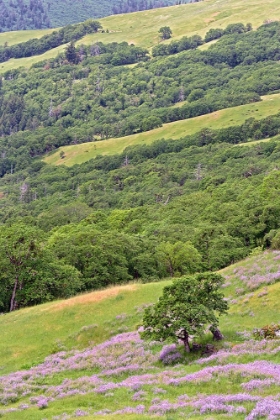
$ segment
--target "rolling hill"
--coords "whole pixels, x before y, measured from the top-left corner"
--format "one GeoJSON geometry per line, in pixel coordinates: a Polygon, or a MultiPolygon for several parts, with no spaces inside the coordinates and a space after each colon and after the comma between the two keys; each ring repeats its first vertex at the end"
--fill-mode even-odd
{"type": "MultiPolygon", "coordinates": [[[[158,44],[159,40],[158,30],[162,26],[169,25],[173,31],[172,40],[180,39],[184,36],[190,36],[194,34],[198,34],[204,36],[209,29],[219,27],[224,28],[229,24],[239,22],[247,23],[250,22],[255,29],[267,21],[279,20],[280,16],[280,8],[277,0],[271,0],[265,3],[261,0],[252,0],[246,1],[246,9],[242,0],[222,0],[218,2],[215,0],[207,0],[196,3],[184,4],[134,13],[110,16],[99,20],[106,32],[87,36],[79,42],[88,45],[100,41],[105,43],[125,41],[149,49],[158,44]]],[[[3,71],[21,66],[28,67],[33,64],[42,60],[51,58],[57,56],[57,51],[53,51],[33,58],[31,61],[21,59],[13,61],[11,66],[8,61],[0,67],[3,71]]],[[[22,41],[17,32],[0,34],[0,44],[4,44],[7,38],[9,43],[17,43],[22,41]]],[[[27,31],[28,37],[32,38],[40,36],[40,31],[27,31]]],[[[94,16],[86,14],[85,19],[94,16]]],[[[164,41],[167,43],[171,41],[164,41]]]]}
{"type": "Polygon", "coordinates": [[[13,1],[1,0],[0,5],[0,28],[1,32],[22,30],[37,29],[52,27],[64,26],[83,21],[89,18],[98,18],[118,13],[126,13],[141,10],[151,9],[157,7],[162,7],[174,4],[173,0],[153,0],[149,1],[131,0],[121,2],[117,0],[105,0],[101,2],[95,0],[73,1],[65,1],[28,0],[24,1],[16,0],[13,1]]]}
{"type": "MultiPolygon", "coordinates": [[[[143,311],[146,306],[156,301],[162,289],[169,281],[147,284],[134,284],[106,289],[73,298],[24,309],[4,316],[0,328],[2,338],[0,347],[2,375],[0,379],[6,391],[1,393],[1,413],[4,418],[18,419],[61,418],[119,418],[132,419],[168,416],[178,420],[188,414],[192,418],[209,418],[209,414],[222,419],[229,412],[232,418],[250,418],[258,413],[266,415],[277,410],[278,402],[279,339],[254,341],[253,330],[276,321],[279,313],[277,307],[280,290],[277,282],[279,273],[279,251],[272,253],[258,254],[226,269],[222,273],[226,280],[224,291],[230,302],[230,314],[221,318],[221,328],[225,336],[225,342],[216,346],[216,351],[211,355],[203,354],[199,351],[189,356],[177,352],[177,362],[169,364],[162,355],[172,351],[172,346],[161,343],[145,343],[140,340],[136,328],[141,322],[143,311]]],[[[202,343],[212,342],[208,335],[202,343]]]]}
{"type": "MultiPolygon", "coordinates": [[[[104,18],[100,20],[103,30],[72,43],[48,50],[44,55],[12,59],[2,63],[0,90],[0,264],[1,270],[0,307],[1,313],[0,336],[0,417],[15,420],[126,419],[162,418],[166,420],[193,419],[280,419],[280,382],[279,352],[280,244],[280,149],[279,4],[275,1],[248,0],[245,5],[239,0],[205,1],[104,18]],[[206,271],[221,273],[225,281],[222,289],[229,306],[228,315],[221,315],[219,327],[224,335],[224,341],[214,342],[210,332],[192,337],[193,351],[186,355],[180,343],[143,341],[140,334],[144,310],[157,301],[163,290],[174,279],[206,271]],[[172,39],[159,44],[158,29],[167,24],[173,31],[172,39]],[[211,29],[227,29],[210,43],[204,43],[204,36],[211,29]],[[169,45],[162,55],[153,55],[153,48],[159,45],[169,45]]],[[[15,44],[48,34],[48,30],[41,31],[0,34],[0,43],[15,44]]],[[[80,3],[78,11],[89,14],[88,3],[80,3]]],[[[57,2],[57,26],[61,18],[57,2]]]]}
{"type": "Polygon", "coordinates": [[[278,114],[280,110],[280,94],[275,94],[262,97],[262,102],[253,104],[243,105],[237,107],[226,109],[205,115],[189,119],[166,124],[159,128],[146,132],[118,138],[114,138],[97,142],[82,143],[78,145],[64,146],[60,148],[55,152],[44,158],[45,163],[51,164],[71,166],[75,164],[80,164],[100,155],[112,155],[123,152],[127,147],[146,144],[148,145],[163,138],[175,140],[207,128],[216,130],[232,126],[240,125],[250,118],[260,119],[271,115],[278,114]],[[61,152],[63,152],[63,160],[61,157],[61,152]]]}

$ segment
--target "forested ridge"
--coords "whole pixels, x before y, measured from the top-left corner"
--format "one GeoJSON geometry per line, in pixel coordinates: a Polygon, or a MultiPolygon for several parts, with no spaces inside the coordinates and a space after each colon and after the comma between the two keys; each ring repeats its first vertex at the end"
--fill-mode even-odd
{"type": "Polygon", "coordinates": [[[205,52],[192,48],[169,55],[150,57],[146,50],[124,43],[96,44],[76,47],[71,42],[63,55],[28,70],[20,69],[4,73],[0,95],[1,167],[0,192],[1,236],[0,241],[2,273],[1,277],[0,310],[7,311],[59,297],[67,297],[76,293],[136,279],[144,281],[221,268],[248,255],[253,248],[279,247],[279,152],[280,113],[257,121],[251,117],[242,124],[219,130],[205,129],[179,140],[163,139],[151,145],[130,146],[120,155],[100,156],[81,165],[51,167],[40,160],[43,154],[64,145],[92,141],[149,130],[166,122],[193,117],[231,106],[261,100],[260,95],[279,92],[280,23],[276,22],[261,26],[256,32],[243,25],[243,30],[225,34],[205,52]],[[251,145],[249,141],[270,138],[274,139],[251,145]],[[181,102],[185,103],[178,107],[172,106],[181,102]]]}
{"type": "Polygon", "coordinates": [[[236,33],[224,36],[206,51],[194,49],[183,51],[169,57],[155,57],[150,59],[145,49],[124,43],[103,44],[99,42],[92,45],[75,47],[73,43],[69,44],[64,55],[60,55],[55,59],[37,64],[29,70],[11,70],[3,74],[0,102],[0,151],[2,158],[0,162],[0,172],[3,176],[13,165],[13,171],[24,167],[36,157],[64,145],[100,140],[112,137],[119,137],[159,127],[164,123],[194,117],[225,108],[261,100],[260,95],[277,92],[280,87],[278,67],[279,49],[279,23],[273,23],[262,27],[257,31],[236,33]],[[138,63],[134,68],[123,65],[138,63]],[[183,106],[174,107],[175,103],[183,106]]]}

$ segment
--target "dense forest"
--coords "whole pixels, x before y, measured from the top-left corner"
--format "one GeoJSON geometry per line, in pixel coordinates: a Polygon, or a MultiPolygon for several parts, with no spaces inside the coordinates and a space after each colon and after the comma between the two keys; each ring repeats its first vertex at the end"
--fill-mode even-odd
{"type": "Polygon", "coordinates": [[[3,32],[15,30],[38,29],[47,28],[51,26],[50,20],[47,8],[41,0],[29,0],[29,2],[25,2],[22,0],[12,0],[7,3],[4,0],[0,0],[0,32],[3,32]]]}
{"type": "MultiPolygon", "coordinates": [[[[113,14],[128,13],[139,11],[147,10],[155,8],[165,7],[172,4],[175,4],[175,2],[171,0],[137,0],[121,0],[121,1],[112,7],[112,10],[113,14]]],[[[181,3],[188,3],[188,1],[185,1],[181,3]]],[[[176,4],[178,4],[177,1],[176,4]]]]}
{"type": "Polygon", "coordinates": [[[280,23],[274,22],[252,31],[249,25],[235,26],[240,29],[224,33],[216,43],[204,51],[194,48],[183,48],[179,51],[150,57],[146,50],[124,43],[103,44],[99,42],[89,46],[77,46],[71,41],[63,54],[54,59],[37,64],[29,70],[20,69],[3,73],[0,101],[0,213],[2,222],[0,240],[2,272],[1,276],[0,311],[7,311],[59,297],[66,297],[79,292],[134,280],[145,281],[221,268],[248,255],[256,248],[278,248],[280,244],[279,155],[280,114],[257,120],[249,118],[242,124],[219,130],[206,129],[178,140],[163,139],[151,145],[130,146],[120,155],[100,156],[81,165],[52,167],[41,161],[42,155],[64,145],[92,141],[149,130],[165,122],[188,118],[235,105],[261,100],[262,94],[279,92],[280,23]],[[270,138],[274,139],[250,144],[251,140],[270,138]]]}

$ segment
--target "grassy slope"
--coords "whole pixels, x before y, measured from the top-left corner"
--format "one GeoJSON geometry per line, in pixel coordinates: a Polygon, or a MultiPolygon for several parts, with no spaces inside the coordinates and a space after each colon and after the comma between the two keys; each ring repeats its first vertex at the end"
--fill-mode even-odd
{"type": "Polygon", "coordinates": [[[217,129],[240,124],[250,117],[260,119],[270,115],[277,114],[280,110],[280,94],[264,96],[262,102],[244,105],[222,110],[209,114],[189,119],[166,124],[159,128],[146,132],[119,138],[114,138],[102,141],[90,143],[85,143],[78,145],[64,146],[51,155],[44,158],[45,162],[56,165],[63,164],[69,166],[82,163],[101,154],[113,154],[120,153],[128,146],[140,144],[149,144],[159,139],[166,138],[178,139],[189,134],[192,134],[204,128],[208,128],[217,129]],[[60,153],[62,149],[65,154],[65,159],[60,159],[60,153]]]}
{"type": "Polygon", "coordinates": [[[136,284],[109,288],[105,290],[82,295],[63,301],[59,301],[25,309],[9,314],[3,315],[0,328],[1,334],[0,350],[1,370],[2,374],[36,364],[44,359],[47,355],[59,350],[63,344],[69,349],[75,346],[84,347],[94,340],[96,344],[104,341],[111,336],[112,329],[117,335],[117,327],[112,326],[115,316],[124,312],[133,314],[127,325],[130,330],[134,330],[139,319],[135,314],[135,307],[145,303],[153,302],[160,294],[165,282],[146,285],[136,284]],[[99,326],[91,330],[89,334],[81,331],[82,327],[95,324],[99,326]]]}
{"type": "MultiPolygon", "coordinates": [[[[126,330],[131,331],[141,322],[141,314],[138,309],[141,305],[156,301],[163,287],[170,282],[168,280],[158,283],[144,284],[135,284],[115,287],[79,296],[63,301],[54,302],[4,315],[0,326],[1,341],[0,348],[1,370],[2,374],[22,368],[26,369],[39,363],[48,355],[63,348],[82,348],[102,342],[112,336],[126,330]],[[117,320],[116,315],[125,314],[124,318],[117,320]]],[[[223,270],[222,274],[226,277],[227,287],[223,290],[232,303],[228,316],[222,316],[220,325],[226,339],[228,348],[244,340],[237,333],[245,330],[250,331],[270,323],[279,321],[278,303],[280,298],[280,283],[272,284],[265,287],[261,286],[252,292],[241,278],[262,275],[264,282],[269,273],[279,272],[279,261],[280,255],[279,251],[256,255],[223,270]]],[[[44,418],[50,419],[54,415],[70,412],[78,408],[92,407],[96,410],[111,406],[116,408],[131,404],[131,393],[120,390],[115,392],[112,398],[92,393],[65,398],[51,403],[49,408],[44,411],[44,418]]],[[[184,392],[189,395],[221,393],[229,394],[240,392],[240,380],[237,373],[237,379],[233,375],[228,378],[222,376],[207,384],[200,383],[198,389],[196,383],[187,383],[183,387],[165,386],[166,393],[163,398],[172,399],[184,392]]],[[[77,378],[95,373],[89,369],[75,372],[66,372],[46,379],[46,384],[59,384],[65,378],[77,378]]],[[[35,420],[43,418],[35,407],[28,410],[4,415],[7,419],[35,420]]],[[[202,369],[206,366],[180,365],[180,375],[202,369]]],[[[238,357],[238,363],[247,363],[255,359],[245,354],[238,357]]],[[[123,414],[121,418],[132,420],[150,417],[123,414]]],[[[276,355],[257,356],[277,363],[280,358],[276,355]]],[[[219,419],[226,418],[226,415],[215,413],[211,418],[219,419]]],[[[276,392],[277,388],[265,390],[265,395],[276,392]]],[[[160,372],[169,368],[159,365],[160,372]]],[[[233,419],[240,419],[245,417],[233,415],[233,419]]],[[[99,416],[88,416],[83,418],[99,418],[99,416]]],[[[120,418],[109,415],[107,419],[120,418]]],[[[174,414],[173,420],[181,418],[174,414]]],[[[205,419],[211,419],[206,414],[205,419]]],[[[148,398],[155,398],[149,394],[148,398]]],[[[41,384],[40,378],[37,384],[41,384]]],[[[200,416],[190,418],[202,418],[200,416]]]]}
{"type": "MultiPolygon", "coordinates": [[[[125,324],[129,331],[134,330],[141,321],[141,315],[137,314],[137,308],[142,305],[155,302],[161,294],[162,288],[168,284],[169,280],[156,283],[140,284],[130,284],[122,286],[118,286],[77,296],[66,300],[53,302],[2,315],[0,330],[0,348],[1,374],[37,364],[45,357],[53,352],[59,351],[63,345],[68,349],[74,348],[83,348],[93,343],[97,344],[104,341],[114,334],[118,334],[120,325],[116,320],[116,316],[125,312],[127,316],[125,324]],[[83,331],[82,326],[93,326],[87,331],[83,331]]],[[[262,298],[258,298],[258,293],[249,293],[252,289],[239,278],[245,275],[252,276],[256,274],[266,276],[268,272],[278,272],[280,263],[273,252],[267,252],[262,254],[250,257],[221,271],[222,275],[226,278],[226,286],[223,292],[231,299],[236,299],[230,310],[229,316],[222,317],[221,326],[228,337],[236,339],[235,332],[262,326],[274,322],[280,321],[278,304],[280,297],[280,283],[273,284],[268,286],[268,294],[262,298]],[[253,310],[255,314],[254,319],[248,315],[249,310],[253,310]]],[[[261,285],[259,290],[264,290],[261,285]]]]}
{"type": "MultiPolygon", "coordinates": [[[[122,15],[115,15],[100,19],[104,29],[108,29],[110,33],[100,33],[88,35],[78,43],[91,44],[92,42],[101,41],[106,43],[113,42],[120,42],[124,41],[145,47],[150,48],[157,44],[159,40],[158,35],[159,28],[166,25],[170,26],[173,32],[173,40],[179,39],[183,36],[189,36],[195,33],[204,36],[207,31],[211,28],[220,27],[224,27],[233,22],[251,22],[254,28],[259,27],[266,19],[280,19],[280,6],[278,0],[269,0],[265,2],[262,0],[247,0],[245,9],[243,0],[205,0],[201,2],[181,5],[122,15]]],[[[53,51],[33,58],[33,60],[13,60],[13,68],[23,66],[29,67],[33,63],[56,56],[57,51],[53,51]]],[[[21,34],[16,32],[0,35],[0,44],[5,42],[6,36],[9,43],[16,43],[22,41],[21,34]]],[[[29,37],[34,38],[39,36],[40,31],[27,31],[29,37]]],[[[9,62],[2,64],[1,70],[5,71],[10,68],[9,62]]]]}
{"type": "Polygon", "coordinates": [[[0,33],[0,46],[2,46],[7,42],[9,46],[12,45],[27,41],[30,39],[35,38],[39,38],[54,31],[56,29],[51,28],[50,29],[38,30],[27,30],[15,31],[0,33]]]}
{"type": "Polygon", "coordinates": [[[67,44],[65,44],[44,53],[42,56],[35,56],[17,59],[12,58],[6,62],[2,63],[0,63],[0,72],[4,72],[21,67],[27,68],[31,67],[31,65],[40,61],[43,59],[46,60],[52,58],[58,54],[63,53],[65,49],[67,44]]]}

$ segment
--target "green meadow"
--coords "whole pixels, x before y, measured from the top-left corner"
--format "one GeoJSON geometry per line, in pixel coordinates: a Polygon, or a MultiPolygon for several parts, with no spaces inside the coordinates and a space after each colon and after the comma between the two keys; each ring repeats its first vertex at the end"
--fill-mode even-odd
{"type": "Polygon", "coordinates": [[[34,38],[39,38],[50,33],[54,31],[56,29],[51,28],[50,29],[34,30],[26,30],[16,31],[6,32],[0,33],[0,45],[4,46],[6,42],[8,45],[12,45],[27,41],[34,38]]]}
{"type": "MultiPolygon", "coordinates": [[[[236,22],[251,23],[255,29],[267,21],[280,19],[280,6],[278,0],[271,0],[264,3],[262,0],[250,0],[246,2],[246,7],[244,10],[244,2],[240,0],[206,0],[196,3],[185,4],[140,12],[120,15],[113,15],[99,20],[106,32],[87,35],[76,44],[90,44],[99,41],[106,43],[124,41],[150,49],[159,43],[159,38],[158,31],[161,26],[170,26],[173,33],[171,40],[177,40],[184,36],[190,36],[194,34],[198,34],[204,36],[209,29],[218,27],[225,28],[228,24],[236,22]]],[[[0,44],[4,44],[6,41],[10,44],[18,43],[33,38],[37,38],[52,31],[50,29],[41,31],[23,31],[0,34],[0,44]]],[[[13,60],[12,65],[8,62],[2,64],[0,68],[3,72],[13,68],[22,67],[28,67],[37,62],[54,57],[64,49],[58,49],[54,49],[44,54],[28,59],[13,60]]]]}
{"type": "Polygon", "coordinates": [[[248,104],[226,109],[220,110],[213,113],[171,123],[163,124],[163,126],[150,131],[118,138],[113,138],[106,140],[80,144],[79,145],[63,146],[54,153],[44,158],[45,162],[56,165],[63,164],[69,166],[82,163],[99,155],[111,155],[121,153],[126,147],[139,144],[150,144],[162,138],[175,140],[194,133],[204,128],[218,129],[241,124],[248,118],[254,118],[259,119],[264,118],[270,115],[277,114],[280,110],[280,94],[275,94],[262,97],[262,101],[256,103],[248,104]],[[59,156],[62,150],[66,156],[63,159],[59,156]]]}
{"type": "MultiPolygon", "coordinates": [[[[3,315],[0,327],[1,340],[0,345],[1,373],[3,374],[35,365],[42,361],[48,355],[64,349],[80,349],[103,342],[112,336],[124,331],[134,331],[141,322],[142,315],[136,310],[143,305],[156,302],[164,287],[171,282],[171,278],[164,281],[144,284],[138,283],[133,283],[121,286],[111,287],[102,290],[80,295],[64,300],[44,304],[24,309],[3,315]],[[115,317],[125,312],[126,316],[124,320],[118,322],[115,317]]],[[[250,330],[271,323],[280,321],[278,304],[280,297],[280,283],[264,285],[259,285],[254,293],[250,292],[255,289],[246,288],[240,279],[240,275],[249,274],[266,276],[267,272],[276,272],[280,264],[275,260],[273,252],[266,252],[248,258],[220,271],[222,275],[226,278],[224,292],[227,297],[236,300],[230,307],[229,314],[221,317],[221,329],[227,333],[229,338],[239,342],[234,330],[242,331],[246,329],[250,330]],[[267,294],[263,298],[258,296],[263,289],[267,289],[267,294]],[[254,317],[247,316],[250,310],[254,311],[254,317]]]]}
{"type": "MultiPolygon", "coordinates": [[[[23,309],[3,316],[0,328],[1,338],[0,346],[1,374],[34,368],[48,356],[63,351],[89,349],[123,332],[135,331],[141,323],[143,307],[148,304],[156,302],[161,293],[163,287],[170,283],[168,279],[162,282],[145,284],[137,283],[105,289],[63,300],[23,309]]],[[[251,349],[252,342],[246,343],[246,335],[252,335],[253,329],[279,321],[278,303],[280,298],[280,284],[268,280],[268,273],[277,273],[279,266],[279,251],[259,253],[221,271],[225,279],[224,292],[229,301],[230,310],[228,314],[221,317],[220,327],[225,337],[225,342],[216,345],[217,356],[213,358],[218,357],[222,360],[221,366],[226,363],[250,363],[259,360],[275,363],[279,362],[278,352],[267,350],[257,356],[258,347],[263,345],[256,341],[251,349]],[[253,276],[258,279],[262,276],[260,284],[246,284],[245,277],[248,279],[253,276]],[[249,350],[244,352],[242,348],[249,350]]],[[[16,420],[27,420],[82,417],[86,419],[102,419],[105,415],[91,414],[109,408],[106,419],[125,419],[158,418],[154,415],[123,412],[121,416],[109,412],[116,412],[125,406],[134,407],[142,401],[151,409],[162,400],[155,393],[163,393],[164,401],[178,401],[183,399],[182,394],[196,401],[212,394],[242,394],[243,381],[254,378],[262,378],[263,375],[247,376],[239,371],[216,376],[214,381],[205,380],[190,382],[176,386],[163,385],[159,388],[148,384],[141,387],[139,392],[121,388],[108,393],[83,392],[56,400],[51,400],[43,410],[31,405],[26,409],[21,408],[29,404],[30,397],[20,397],[20,406],[17,400],[7,404],[1,412],[4,418],[16,420]],[[19,411],[8,411],[19,406],[19,411]]],[[[85,368],[81,370],[67,370],[42,377],[38,376],[32,395],[36,396],[43,385],[50,393],[57,386],[62,388],[72,383],[77,387],[93,375],[98,374],[98,368],[85,368]]],[[[154,365],[148,365],[145,361],[142,370],[155,377],[169,375],[179,376],[202,372],[205,367],[215,365],[209,361],[201,359],[196,364],[199,354],[194,353],[186,357],[180,365],[169,366],[153,361],[154,365]]],[[[227,419],[225,412],[213,412],[215,417],[190,411],[187,418],[227,419]]],[[[176,420],[187,417],[183,410],[171,410],[170,414],[161,418],[176,420]]],[[[265,388],[251,394],[263,397],[277,393],[277,385],[271,385],[269,391],[265,388]]],[[[103,350],[109,359],[113,356],[110,352],[123,350],[114,344],[111,350],[103,350]]],[[[160,347],[159,343],[150,345],[152,352],[149,357],[158,354],[160,347]]],[[[243,404],[246,410],[250,411],[253,407],[252,403],[248,402],[243,404]]],[[[245,419],[238,412],[231,415],[233,419],[245,419]]],[[[272,342],[265,344],[273,350],[279,341],[272,342]]],[[[120,376],[122,381],[129,379],[129,374],[125,373],[120,376]]],[[[207,334],[202,342],[211,342],[211,337],[207,334]]],[[[114,384],[118,379],[116,375],[108,385],[114,384]]]]}

